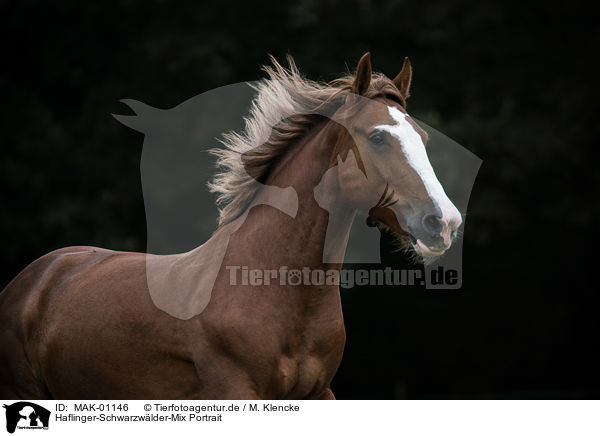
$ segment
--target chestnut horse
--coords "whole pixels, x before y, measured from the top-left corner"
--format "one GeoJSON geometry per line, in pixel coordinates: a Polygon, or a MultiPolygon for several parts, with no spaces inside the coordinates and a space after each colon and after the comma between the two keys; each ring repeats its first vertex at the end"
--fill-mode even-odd
{"type": "Polygon", "coordinates": [[[399,242],[425,259],[439,256],[449,248],[462,219],[435,176],[425,150],[427,135],[405,112],[412,72],[408,58],[394,80],[372,71],[368,52],[360,61],[355,72],[325,85],[302,78],[294,66],[266,68],[269,77],[262,81],[244,133],[225,135],[224,148],[217,151],[222,170],[210,187],[221,196],[220,227],[206,244],[187,253],[167,256],[122,252],[86,246],[62,248],[39,258],[23,270],[0,294],[0,396],[9,399],[334,399],[330,384],[340,363],[346,342],[338,283],[328,283],[294,286],[276,281],[258,286],[232,284],[228,266],[241,266],[270,271],[284,265],[291,269],[339,270],[356,209],[369,211],[369,223],[394,234],[399,242]],[[210,289],[201,279],[204,265],[216,258],[210,241],[225,240],[210,289]],[[287,192],[287,199],[280,204],[256,201],[261,195],[261,186],[287,192]],[[181,312],[163,307],[171,301],[185,306],[181,312]],[[178,293],[183,285],[187,286],[189,305],[178,293]],[[332,117],[318,115],[324,106],[331,110],[332,117]],[[147,268],[160,272],[152,280],[147,268]]]}

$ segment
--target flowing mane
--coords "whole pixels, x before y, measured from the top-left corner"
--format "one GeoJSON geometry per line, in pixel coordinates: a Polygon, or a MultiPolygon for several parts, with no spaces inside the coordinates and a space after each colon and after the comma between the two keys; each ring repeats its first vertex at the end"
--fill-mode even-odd
{"type": "MultiPolygon", "coordinates": [[[[258,188],[256,182],[268,173],[272,164],[282,155],[295,140],[307,132],[319,118],[314,115],[324,113],[331,114],[344,103],[343,94],[351,91],[355,75],[347,74],[329,83],[318,82],[302,77],[295,64],[292,57],[288,56],[288,68],[283,67],[271,56],[272,66],[263,66],[263,70],[268,76],[252,86],[257,92],[245,121],[245,128],[241,133],[235,132],[224,133],[220,141],[224,147],[210,150],[217,158],[218,171],[212,181],[208,185],[210,191],[218,194],[217,201],[219,208],[219,226],[223,226],[242,214],[253,198],[258,188]]],[[[373,98],[379,95],[387,95],[405,104],[393,82],[381,73],[374,73],[369,88],[362,96],[369,98],[373,98]]]]}

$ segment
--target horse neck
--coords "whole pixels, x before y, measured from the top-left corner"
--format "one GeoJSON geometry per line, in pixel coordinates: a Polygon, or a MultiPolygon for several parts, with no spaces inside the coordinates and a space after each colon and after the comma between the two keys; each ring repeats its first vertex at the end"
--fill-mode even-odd
{"type": "MultiPolygon", "coordinates": [[[[280,188],[293,188],[298,199],[297,213],[293,217],[279,209],[265,204],[256,205],[250,208],[235,232],[231,234],[223,264],[229,266],[247,266],[249,270],[276,271],[285,266],[289,270],[301,270],[303,275],[306,268],[323,271],[327,274],[334,269],[340,270],[341,264],[324,263],[323,257],[328,225],[331,221],[349,230],[354,216],[339,204],[339,187],[334,183],[328,186],[330,200],[324,209],[315,198],[315,188],[321,184],[323,177],[337,160],[335,150],[339,136],[334,128],[328,123],[314,128],[287,151],[272,170],[264,182],[265,185],[280,188]]],[[[249,287],[244,293],[234,286],[220,286],[216,297],[217,301],[236,301],[247,310],[264,311],[276,307],[278,315],[295,322],[296,327],[285,328],[311,329],[317,336],[339,328],[342,316],[338,284],[292,284],[287,273],[288,282],[284,283],[276,280],[268,286],[249,287]]],[[[339,241],[335,251],[345,252],[345,241],[339,241]]],[[[227,280],[230,274],[225,272],[222,276],[227,280]]],[[[305,338],[314,336],[300,335],[305,338]]]]}
{"type": "Polygon", "coordinates": [[[272,210],[273,219],[263,223],[269,227],[269,232],[276,232],[277,236],[273,235],[275,252],[270,255],[274,260],[286,259],[288,267],[305,268],[340,269],[346,247],[348,233],[354,218],[354,210],[344,203],[337,176],[332,176],[337,170],[338,143],[343,134],[342,127],[333,122],[328,122],[315,127],[289,151],[287,155],[277,164],[264,184],[282,187],[291,186],[296,191],[298,198],[298,211],[294,219],[272,210]],[[342,238],[330,238],[333,223],[336,235],[342,235],[342,238]],[[338,261],[332,262],[333,257],[338,261]]]}
{"type": "MultiPolygon", "coordinates": [[[[249,269],[276,270],[286,266],[288,270],[301,270],[304,274],[305,268],[327,272],[337,269],[339,275],[348,238],[334,238],[331,244],[331,225],[334,224],[336,235],[347,235],[354,219],[353,211],[344,206],[336,176],[332,178],[332,171],[336,171],[338,144],[342,134],[340,126],[332,121],[316,126],[288,150],[275,165],[264,182],[265,185],[280,188],[293,188],[298,199],[297,213],[292,217],[275,207],[260,205],[251,208],[230,241],[226,261],[227,265],[247,265],[249,269]],[[331,255],[324,260],[324,250],[326,246],[329,253],[338,253],[337,262],[331,262],[331,255]],[[315,196],[315,187],[321,194],[325,190],[327,194],[325,201],[320,194],[318,202],[315,196]],[[325,173],[329,182],[325,186],[323,182],[325,173]]],[[[339,311],[339,286],[330,284],[311,284],[306,287],[304,282],[299,285],[282,284],[289,291],[283,294],[276,292],[260,293],[267,299],[279,298],[290,299],[291,305],[315,308],[317,312],[332,309],[339,311]]]]}

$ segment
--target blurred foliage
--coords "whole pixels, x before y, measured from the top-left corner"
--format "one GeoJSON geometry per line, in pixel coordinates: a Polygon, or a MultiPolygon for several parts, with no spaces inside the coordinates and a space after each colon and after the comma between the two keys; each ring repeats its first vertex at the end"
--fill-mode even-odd
{"type": "Polygon", "coordinates": [[[594,339],[598,332],[598,298],[590,252],[596,243],[593,217],[599,215],[597,196],[598,177],[594,158],[598,135],[596,69],[599,38],[594,14],[573,3],[556,5],[547,2],[440,0],[421,2],[402,0],[302,0],[297,2],[231,1],[223,3],[161,0],[108,2],[40,1],[0,1],[2,60],[0,87],[3,108],[0,124],[2,155],[0,171],[2,255],[1,286],[37,257],[60,246],[83,244],[126,250],[145,250],[144,208],[139,176],[142,136],[120,125],[109,114],[126,112],[118,100],[131,97],[161,108],[171,107],[199,93],[229,83],[258,79],[270,53],[281,59],[289,52],[308,78],[328,80],[353,67],[364,51],[371,50],[375,69],[394,76],[408,54],[415,69],[410,110],[413,115],[450,136],[484,160],[472,194],[465,235],[464,288],[459,292],[430,292],[374,288],[343,292],[349,344],[333,389],[343,398],[442,397],[600,397],[599,354],[594,339]]]}

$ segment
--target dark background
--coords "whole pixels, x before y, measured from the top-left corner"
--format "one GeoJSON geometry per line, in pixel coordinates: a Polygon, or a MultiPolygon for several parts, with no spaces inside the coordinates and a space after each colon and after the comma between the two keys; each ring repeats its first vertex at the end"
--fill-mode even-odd
{"type": "Polygon", "coordinates": [[[600,398],[599,310],[597,253],[598,175],[595,153],[598,137],[596,75],[593,65],[599,54],[595,15],[571,2],[554,5],[548,2],[436,0],[431,2],[308,0],[295,3],[233,0],[203,4],[189,1],[49,2],[0,1],[2,64],[0,75],[2,157],[0,175],[2,256],[0,282],[3,288],[25,265],[54,248],[82,244],[143,252],[147,236],[139,170],[142,136],[116,122],[109,114],[127,112],[118,100],[131,97],[167,109],[199,93],[231,83],[258,79],[269,52],[281,60],[289,52],[307,77],[328,80],[353,67],[364,51],[371,50],[374,68],[394,76],[408,54],[415,68],[410,110],[412,115],[445,133],[484,160],[472,193],[464,241],[464,285],[462,291],[440,292],[405,289],[363,288],[342,292],[348,337],[345,355],[332,389],[341,398],[600,398]]]}

